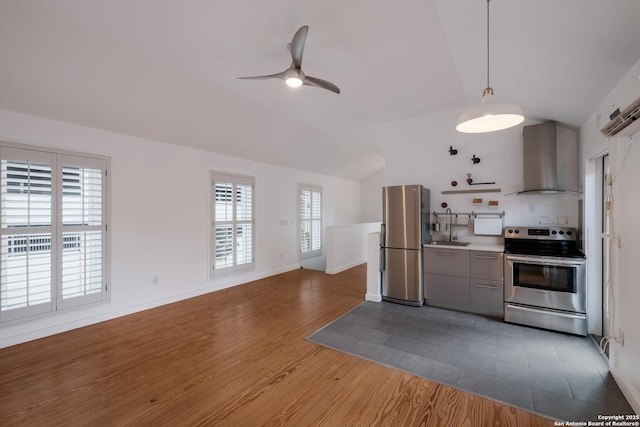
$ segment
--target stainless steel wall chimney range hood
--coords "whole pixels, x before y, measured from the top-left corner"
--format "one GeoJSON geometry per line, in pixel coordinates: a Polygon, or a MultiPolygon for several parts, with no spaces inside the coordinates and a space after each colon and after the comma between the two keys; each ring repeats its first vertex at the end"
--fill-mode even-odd
{"type": "Polygon", "coordinates": [[[578,195],[577,158],[577,131],[560,127],[554,122],[547,122],[538,125],[524,126],[523,131],[523,190],[513,194],[524,195],[569,194],[578,195]]]}

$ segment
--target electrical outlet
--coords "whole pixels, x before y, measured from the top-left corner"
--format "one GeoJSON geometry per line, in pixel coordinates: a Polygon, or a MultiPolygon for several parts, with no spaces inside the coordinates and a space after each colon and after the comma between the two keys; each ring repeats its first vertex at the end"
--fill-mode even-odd
{"type": "Polygon", "coordinates": [[[152,283],[153,285],[157,285],[159,282],[159,276],[153,276],[152,279],[152,283]]]}
{"type": "Polygon", "coordinates": [[[536,212],[536,207],[535,203],[529,203],[528,206],[528,212],[536,212]]]}

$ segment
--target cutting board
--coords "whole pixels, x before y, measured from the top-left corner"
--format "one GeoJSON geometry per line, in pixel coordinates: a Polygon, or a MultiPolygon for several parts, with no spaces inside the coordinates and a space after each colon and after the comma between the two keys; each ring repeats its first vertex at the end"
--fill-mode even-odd
{"type": "Polygon", "coordinates": [[[474,234],[479,235],[502,235],[502,230],[503,226],[502,222],[502,218],[477,218],[477,216],[474,220],[474,234]]]}

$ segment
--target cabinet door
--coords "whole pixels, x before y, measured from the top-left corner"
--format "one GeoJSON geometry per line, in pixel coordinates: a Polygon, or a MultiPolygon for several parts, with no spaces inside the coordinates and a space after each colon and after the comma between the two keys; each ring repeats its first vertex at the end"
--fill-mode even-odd
{"type": "Polygon", "coordinates": [[[424,247],[424,271],[428,273],[469,277],[469,251],[456,249],[424,247]]]}
{"type": "Polygon", "coordinates": [[[495,281],[470,278],[469,280],[470,308],[475,313],[502,318],[504,314],[504,294],[502,281],[495,281]]]}
{"type": "Polygon", "coordinates": [[[427,302],[439,302],[469,305],[469,278],[463,277],[425,273],[425,298],[427,302]]]}
{"type": "Polygon", "coordinates": [[[500,281],[503,281],[503,253],[486,251],[469,251],[470,277],[475,278],[500,281]]]}

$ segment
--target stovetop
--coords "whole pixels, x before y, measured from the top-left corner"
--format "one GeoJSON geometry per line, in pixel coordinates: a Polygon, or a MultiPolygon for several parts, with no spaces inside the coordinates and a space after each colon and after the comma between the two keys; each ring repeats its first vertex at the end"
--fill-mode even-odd
{"type": "Polygon", "coordinates": [[[577,246],[577,233],[575,229],[568,227],[557,227],[507,227],[504,229],[505,243],[505,253],[510,254],[553,257],[574,258],[585,258],[585,255],[581,252],[577,246]]]}

